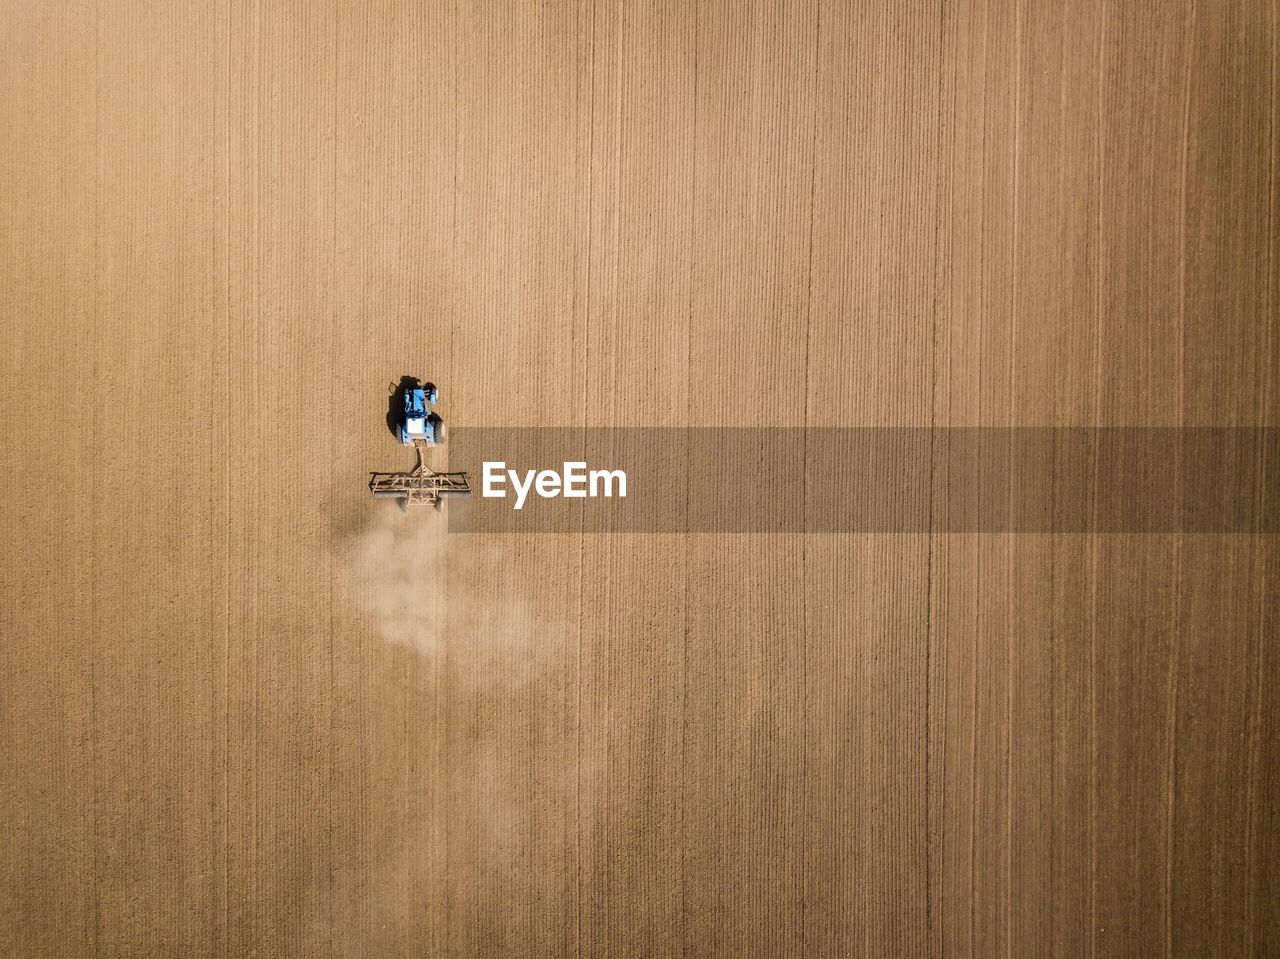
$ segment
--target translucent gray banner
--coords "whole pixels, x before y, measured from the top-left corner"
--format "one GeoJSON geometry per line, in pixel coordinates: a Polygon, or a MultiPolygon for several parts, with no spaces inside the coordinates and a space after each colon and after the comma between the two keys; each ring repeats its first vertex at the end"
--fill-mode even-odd
{"type": "Polygon", "coordinates": [[[449,501],[449,529],[455,532],[907,532],[1280,533],[1280,429],[1264,428],[884,428],[458,428],[449,435],[449,468],[469,472],[473,496],[449,501]]]}

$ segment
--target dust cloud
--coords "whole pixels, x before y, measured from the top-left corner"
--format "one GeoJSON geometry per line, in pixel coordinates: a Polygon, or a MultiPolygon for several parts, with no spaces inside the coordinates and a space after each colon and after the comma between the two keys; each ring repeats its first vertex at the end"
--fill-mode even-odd
{"type": "Polygon", "coordinates": [[[553,620],[539,618],[530,600],[522,594],[511,551],[479,536],[466,536],[452,550],[446,514],[424,509],[403,511],[386,502],[373,504],[367,526],[349,541],[346,551],[347,580],[356,604],[384,642],[407,648],[430,662],[443,654],[450,639],[475,655],[502,658],[504,668],[499,678],[488,673],[487,685],[499,680],[503,689],[524,684],[536,676],[548,635],[559,633],[553,620]]]}
{"type": "MultiPolygon", "coordinates": [[[[531,601],[528,582],[519,574],[515,551],[501,539],[448,533],[447,515],[429,510],[400,511],[387,502],[373,506],[366,527],[351,539],[347,551],[347,579],[357,607],[384,643],[413,652],[427,684],[423,692],[439,701],[480,706],[491,712],[522,708],[523,698],[539,680],[550,680],[566,655],[569,637],[561,615],[531,601]]],[[[477,753],[493,744],[476,742],[477,753]]]]}
{"type": "Polygon", "coordinates": [[[384,940],[387,930],[411,930],[421,939],[410,946],[438,953],[460,948],[459,935],[502,943],[518,920],[498,904],[504,896],[518,897],[536,886],[549,909],[570,908],[566,864],[578,837],[565,826],[596,802],[591,771],[575,750],[576,723],[549,708],[572,652],[573,637],[562,611],[532,599],[533,588],[522,575],[518,543],[478,535],[448,534],[447,513],[371,503],[362,526],[341,544],[346,592],[368,635],[376,635],[392,655],[405,650],[406,686],[384,694],[405,697],[407,710],[434,718],[407,734],[403,745],[409,763],[422,766],[410,812],[369,810],[388,817],[385,839],[318,896],[311,935],[318,941],[358,942],[368,954],[390,953],[398,945],[384,940]],[[450,861],[458,888],[442,887],[439,879],[450,861]],[[561,721],[535,727],[530,718],[539,714],[562,716],[561,721]],[[530,768],[527,757],[535,740],[540,762],[530,768]]]}

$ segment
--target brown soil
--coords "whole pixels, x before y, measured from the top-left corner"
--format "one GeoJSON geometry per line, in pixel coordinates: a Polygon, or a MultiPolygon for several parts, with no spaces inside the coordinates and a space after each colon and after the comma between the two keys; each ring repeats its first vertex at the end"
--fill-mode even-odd
{"type": "Polygon", "coordinates": [[[0,954],[8,956],[1253,956],[1280,943],[1280,746],[1276,705],[1280,536],[825,535],[445,536],[436,517],[378,508],[365,491],[366,472],[411,462],[384,427],[387,385],[407,373],[436,381],[447,425],[1278,425],[1280,209],[1276,3],[879,2],[417,3],[53,2],[0,9],[0,408],[4,485],[0,492],[0,954]]]}

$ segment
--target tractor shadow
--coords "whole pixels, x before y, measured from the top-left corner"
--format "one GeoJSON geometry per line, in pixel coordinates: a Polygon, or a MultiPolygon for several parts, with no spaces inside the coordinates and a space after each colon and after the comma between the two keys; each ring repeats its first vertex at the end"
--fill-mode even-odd
{"type": "Polygon", "coordinates": [[[417,377],[405,375],[400,378],[398,383],[391,384],[386,417],[386,423],[388,430],[396,440],[400,441],[400,426],[405,412],[405,397],[411,390],[420,388],[424,385],[417,377]]]}

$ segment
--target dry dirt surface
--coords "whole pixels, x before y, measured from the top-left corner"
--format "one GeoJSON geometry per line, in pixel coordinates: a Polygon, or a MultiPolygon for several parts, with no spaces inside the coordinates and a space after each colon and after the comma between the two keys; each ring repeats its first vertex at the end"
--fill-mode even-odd
{"type": "Polygon", "coordinates": [[[449,426],[1279,425],[1278,10],[1275,2],[692,0],[421,2],[9,0],[0,5],[0,530],[0,954],[7,956],[431,957],[1266,956],[1280,944],[1279,537],[1262,535],[446,535],[437,518],[371,502],[366,474],[409,462],[384,425],[388,383],[407,373],[435,380],[449,426]]]}

